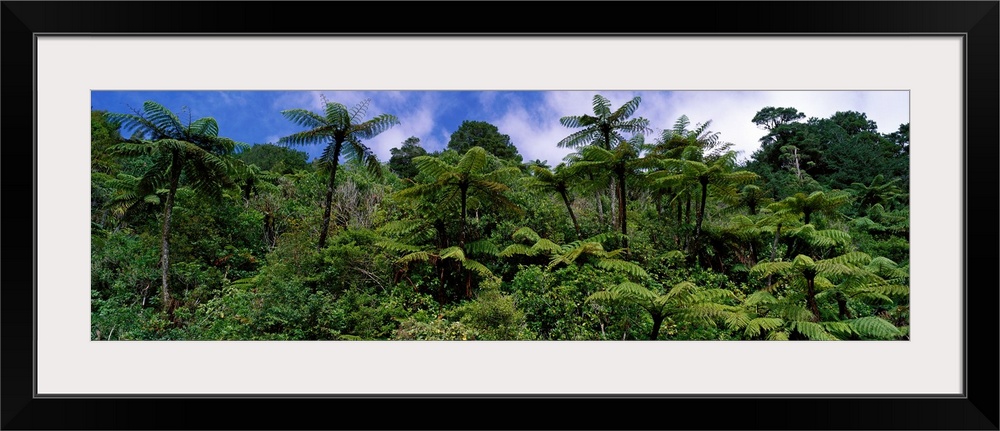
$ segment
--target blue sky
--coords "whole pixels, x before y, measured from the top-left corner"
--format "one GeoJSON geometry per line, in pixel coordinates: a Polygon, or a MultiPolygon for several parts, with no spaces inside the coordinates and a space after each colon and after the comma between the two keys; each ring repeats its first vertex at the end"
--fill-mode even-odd
{"type": "MultiPolygon", "coordinates": [[[[555,166],[570,150],[556,147],[557,142],[574,131],[561,125],[558,118],[570,115],[592,114],[591,102],[595,93],[610,99],[613,110],[637,95],[643,99],[633,117],[646,117],[655,130],[670,128],[680,115],[688,115],[692,125],[712,121],[708,129],[720,133],[721,140],[733,143],[742,160],[749,157],[765,132],[750,121],[756,112],[765,106],[793,107],[811,117],[827,117],[838,111],[852,110],[862,112],[878,124],[880,132],[888,133],[909,122],[909,92],[903,91],[593,91],[92,91],[91,108],[121,113],[140,108],[145,100],[155,100],[184,118],[190,111],[191,118],[214,117],[220,125],[220,135],[250,144],[273,143],[282,137],[303,130],[280,114],[281,110],[299,108],[321,112],[322,96],[351,107],[366,99],[371,99],[366,119],[386,112],[400,118],[400,124],[365,143],[385,162],[390,158],[390,150],[412,135],[420,138],[422,146],[431,152],[445,148],[451,134],[465,120],[485,121],[497,126],[500,132],[509,135],[525,160],[542,159],[555,166]]],[[[295,148],[315,157],[322,151],[322,145],[295,148]]]]}

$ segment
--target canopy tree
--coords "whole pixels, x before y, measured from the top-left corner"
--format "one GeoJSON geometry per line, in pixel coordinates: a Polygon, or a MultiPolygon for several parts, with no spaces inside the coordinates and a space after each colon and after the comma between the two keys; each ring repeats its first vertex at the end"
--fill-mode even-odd
{"type": "Polygon", "coordinates": [[[463,154],[473,147],[481,147],[491,154],[501,159],[521,163],[523,159],[516,147],[511,141],[510,136],[499,132],[497,126],[487,122],[481,121],[465,120],[450,137],[447,148],[463,154]]]}
{"type": "Polygon", "coordinates": [[[406,179],[413,179],[419,172],[413,162],[413,158],[421,156],[427,155],[427,151],[420,145],[420,139],[413,135],[402,142],[401,147],[389,149],[391,156],[388,163],[389,169],[401,178],[406,179]]]}

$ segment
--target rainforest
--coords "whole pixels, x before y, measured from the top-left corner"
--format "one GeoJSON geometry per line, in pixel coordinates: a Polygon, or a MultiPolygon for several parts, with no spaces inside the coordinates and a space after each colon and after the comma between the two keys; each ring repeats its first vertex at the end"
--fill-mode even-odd
{"type": "Polygon", "coordinates": [[[548,122],[557,135],[536,138],[562,156],[543,158],[506,130],[506,122],[462,117],[447,131],[400,137],[381,157],[372,142],[402,129],[408,120],[368,98],[349,101],[325,97],[297,106],[247,113],[250,122],[282,123],[285,129],[251,144],[230,136],[233,128],[220,120],[209,105],[174,108],[148,99],[125,109],[91,109],[90,340],[492,340],[645,340],[764,341],[909,340],[909,123],[879,125],[865,113],[848,108],[812,117],[792,106],[760,105],[739,120],[760,132],[748,143],[715,129],[712,119],[676,115],[668,121],[649,119],[657,107],[647,96],[613,97],[594,90],[579,104],[548,122]]]}

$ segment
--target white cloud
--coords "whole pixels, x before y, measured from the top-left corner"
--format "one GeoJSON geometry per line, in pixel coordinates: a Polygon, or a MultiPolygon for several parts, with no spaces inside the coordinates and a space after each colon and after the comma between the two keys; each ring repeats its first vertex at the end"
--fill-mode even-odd
{"type": "MultiPolygon", "coordinates": [[[[670,128],[681,115],[688,115],[693,129],[699,123],[712,122],[708,129],[719,134],[723,141],[732,142],[744,161],[759,147],[759,139],[767,133],[751,122],[755,113],[766,106],[793,107],[811,117],[826,118],[838,111],[852,110],[866,113],[869,119],[876,121],[882,133],[890,133],[909,120],[909,93],[904,91],[849,92],[831,91],[558,91],[544,92],[536,97],[528,93],[499,96],[497,92],[482,92],[469,99],[454,99],[455,93],[394,91],[386,92],[323,92],[327,97],[351,107],[366,98],[373,99],[368,111],[368,119],[383,112],[395,114],[402,122],[367,143],[383,161],[388,160],[391,148],[397,147],[409,136],[418,136],[424,148],[431,152],[445,148],[453,130],[447,130],[439,117],[445,106],[458,102],[471,104],[469,110],[480,110],[484,120],[497,126],[501,133],[509,135],[525,160],[541,159],[555,165],[573,150],[557,147],[556,143],[576,130],[560,125],[559,120],[562,116],[592,114],[592,98],[597,93],[609,99],[614,110],[638,94],[643,99],[633,117],[647,117],[653,130],[646,141],[654,140],[662,129],[670,128]]],[[[277,109],[311,106],[318,111],[322,107],[321,92],[285,93],[274,102],[277,109]]],[[[311,155],[320,149],[309,149],[311,155]]]]}
{"type": "Polygon", "coordinates": [[[529,161],[537,159],[546,161],[553,166],[562,161],[563,157],[574,150],[566,148],[559,148],[556,144],[563,138],[572,132],[558,123],[558,117],[555,117],[543,107],[535,112],[530,112],[521,105],[512,105],[501,117],[487,121],[497,126],[500,133],[509,135],[514,144],[525,161],[529,161]]]}

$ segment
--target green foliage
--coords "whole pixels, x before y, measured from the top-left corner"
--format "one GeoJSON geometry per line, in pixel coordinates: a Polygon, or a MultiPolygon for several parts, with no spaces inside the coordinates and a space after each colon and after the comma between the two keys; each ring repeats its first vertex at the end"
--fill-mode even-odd
{"type": "Polygon", "coordinates": [[[279,174],[287,174],[302,170],[308,171],[312,169],[312,165],[308,163],[308,154],[304,152],[273,144],[266,143],[253,145],[237,153],[235,157],[247,164],[255,165],[264,170],[268,171],[272,171],[279,174]]]}
{"type": "Polygon", "coordinates": [[[427,151],[419,145],[420,139],[416,137],[410,137],[405,140],[399,148],[394,148],[390,149],[391,158],[388,163],[389,169],[401,178],[410,179],[416,177],[419,171],[413,162],[414,158],[427,155],[427,151]]]}
{"type": "Polygon", "coordinates": [[[793,108],[765,108],[751,121],[768,131],[758,152],[742,164],[709,122],[694,124],[684,115],[647,144],[648,122],[638,116],[638,97],[615,109],[607,99],[595,95],[590,115],[564,117],[559,123],[575,130],[558,144],[578,150],[553,167],[543,160],[522,163],[508,137],[487,123],[468,121],[452,136],[454,148],[428,155],[415,135],[403,142],[383,165],[363,142],[399,123],[388,114],[365,120],[368,101],[351,108],[325,101],[321,111],[289,110],[281,114],[305,130],[279,140],[279,145],[325,144],[327,150],[312,169],[301,152],[270,143],[246,148],[218,136],[219,125],[209,117],[188,122],[154,102],[131,114],[92,113],[91,201],[91,340],[904,340],[909,338],[909,283],[908,124],[884,136],[862,113],[840,112],[827,119],[808,118],[793,108]],[[171,287],[169,297],[156,294],[165,279],[171,287]],[[169,244],[169,267],[160,253],[169,244]],[[165,218],[170,216],[169,235],[164,237],[165,218]]]}
{"type": "Polygon", "coordinates": [[[415,318],[407,318],[400,323],[400,326],[393,336],[393,340],[449,341],[457,341],[476,340],[479,334],[473,329],[468,327],[460,322],[456,322],[443,319],[436,319],[429,321],[422,321],[415,318]]]}
{"type": "Polygon", "coordinates": [[[362,141],[378,135],[399,123],[398,118],[390,114],[380,114],[370,119],[364,120],[371,99],[366,99],[350,109],[341,103],[327,101],[323,96],[323,115],[304,109],[291,109],[280,112],[285,118],[308,129],[279,139],[278,144],[299,145],[326,144],[317,162],[322,171],[328,175],[323,214],[318,243],[319,250],[325,247],[329,228],[334,186],[342,151],[346,151],[349,160],[365,165],[373,172],[381,174],[382,168],[376,156],[362,141]]]}
{"type": "Polygon", "coordinates": [[[523,340],[535,338],[527,329],[525,313],[518,309],[514,296],[504,294],[500,290],[500,283],[494,280],[483,284],[474,300],[466,302],[449,313],[464,325],[474,330],[479,334],[477,338],[483,340],[523,340]]]}
{"type": "Polygon", "coordinates": [[[460,154],[464,154],[474,147],[481,147],[491,154],[501,159],[508,160],[518,163],[522,162],[523,158],[518,152],[517,148],[511,141],[509,135],[501,134],[495,125],[482,121],[464,120],[458,128],[451,135],[446,149],[455,151],[460,154]]]}

